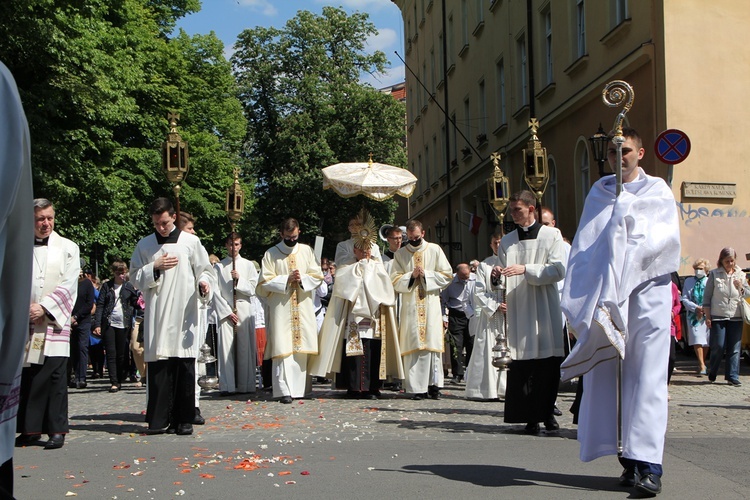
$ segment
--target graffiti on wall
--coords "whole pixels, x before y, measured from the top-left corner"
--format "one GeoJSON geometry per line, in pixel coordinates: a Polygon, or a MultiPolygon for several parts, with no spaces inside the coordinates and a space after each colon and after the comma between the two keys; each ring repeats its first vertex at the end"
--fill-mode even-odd
{"type": "Polygon", "coordinates": [[[680,219],[682,248],[681,250],[680,275],[689,275],[693,274],[692,265],[697,258],[707,258],[713,267],[721,249],[727,246],[735,248],[738,254],[738,264],[742,267],[748,267],[748,263],[745,258],[745,254],[750,252],[750,216],[747,210],[742,207],[728,207],[706,206],[702,204],[676,202],[680,219]]]}
{"type": "Polygon", "coordinates": [[[686,225],[696,221],[709,217],[713,218],[716,217],[748,217],[747,211],[736,207],[718,208],[709,208],[705,206],[695,206],[689,203],[676,202],[681,220],[686,225]]]}

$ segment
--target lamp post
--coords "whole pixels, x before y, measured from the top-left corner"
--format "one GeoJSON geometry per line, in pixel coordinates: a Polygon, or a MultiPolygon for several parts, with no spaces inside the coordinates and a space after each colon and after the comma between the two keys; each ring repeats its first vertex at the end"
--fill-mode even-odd
{"type": "Polygon", "coordinates": [[[601,122],[597,131],[593,136],[589,137],[589,141],[591,145],[595,161],[598,163],[598,172],[600,178],[611,173],[605,172],[604,168],[607,158],[607,148],[609,141],[608,135],[607,134],[602,127],[601,122]]]}
{"type": "Polygon", "coordinates": [[[176,201],[176,219],[179,223],[180,209],[179,197],[181,188],[180,184],[187,176],[189,168],[188,160],[189,160],[188,146],[187,142],[183,141],[180,135],[177,131],[177,122],[181,116],[176,111],[170,111],[167,116],[169,121],[170,130],[165,141],[162,145],[162,158],[163,168],[168,181],[173,184],[173,190],[176,201]]]}
{"type": "Polygon", "coordinates": [[[524,162],[524,177],[525,181],[537,199],[537,220],[541,220],[541,201],[549,180],[547,153],[540,140],[537,135],[539,125],[539,121],[535,118],[531,118],[529,122],[531,129],[531,136],[526,147],[523,151],[524,162]]]}

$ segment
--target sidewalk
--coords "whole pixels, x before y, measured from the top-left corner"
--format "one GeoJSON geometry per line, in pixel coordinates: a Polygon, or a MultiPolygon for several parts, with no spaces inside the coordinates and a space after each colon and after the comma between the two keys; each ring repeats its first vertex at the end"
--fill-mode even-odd
{"type": "MultiPolygon", "coordinates": [[[[502,423],[503,403],[464,401],[462,386],[446,386],[443,399],[416,401],[386,391],[384,399],[373,401],[348,400],[322,386],[315,386],[315,398],[283,405],[262,394],[241,400],[208,395],[200,404],[208,424],[196,427],[194,436],[144,436],[145,390],[125,385],[120,393],[110,394],[105,381],[95,381],[85,390],[70,390],[71,431],[62,450],[46,451],[37,446],[15,450],[16,495],[19,499],[60,498],[74,494],[81,498],[227,498],[238,495],[247,496],[331,499],[354,494],[357,498],[390,498],[398,496],[445,498],[634,498],[630,490],[616,486],[620,468],[613,456],[583,464],[579,461],[575,428],[568,410],[575,394],[563,391],[559,399],[561,432],[526,437],[521,427],[502,423]]],[[[670,391],[670,416],[665,457],[664,492],[659,498],[724,498],[747,498],[750,480],[747,473],[750,420],[750,377],[743,361],[743,387],[735,388],[696,377],[692,359],[680,358],[670,391]]]]}

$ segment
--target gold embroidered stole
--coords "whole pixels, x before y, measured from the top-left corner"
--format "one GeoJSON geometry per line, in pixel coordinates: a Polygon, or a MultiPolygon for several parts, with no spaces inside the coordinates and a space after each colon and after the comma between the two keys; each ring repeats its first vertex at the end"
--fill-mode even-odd
{"type": "MultiPolygon", "coordinates": [[[[302,348],[302,342],[300,318],[299,310],[298,295],[299,284],[296,282],[292,284],[291,301],[291,317],[292,323],[291,327],[293,352],[300,352],[302,348]]],[[[295,254],[289,254],[287,257],[288,268],[290,271],[298,269],[295,254]]]]}
{"type": "Polygon", "coordinates": [[[387,354],[388,328],[388,324],[387,317],[388,319],[387,306],[380,305],[380,317],[378,323],[378,332],[375,334],[380,336],[381,344],[379,370],[379,379],[384,380],[387,378],[387,354]]]}
{"type": "MultiPolygon", "coordinates": [[[[418,348],[421,350],[426,348],[426,304],[425,300],[426,296],[424,277],[419,277],[417,284],[417,299],[416,303],[419,344],[418,348]]],[[[424,251],[418,251],[413,253],[413,259],[414,267],[420,267],[424,269],[424,251]]]]}

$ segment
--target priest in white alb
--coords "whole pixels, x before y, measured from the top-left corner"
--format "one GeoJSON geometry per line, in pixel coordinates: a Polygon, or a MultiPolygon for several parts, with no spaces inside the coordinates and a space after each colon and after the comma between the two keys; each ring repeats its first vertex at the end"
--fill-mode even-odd
{"type": "Polygon", "coordinates": [[[218,350],[219,374],[219,386],[222,394],[256,392],[257,345],[255,327],[255,307],[253,303],[258,279],[258,273],[253,263],[239,254],[242,247],[242,237],[237,233],[231,233],[226,239],[227,256],[217,266],[219,290],[222,300],[217,300],[217,311],[220,317],[218,350]],[[236,302],[236,311],[232,307],[236,302]]]}
{"type": "Polygon", "coordinates": [[[317,325],[313,303],[313,295],[323,279],[322,271],[310,246],[298,243],[300,233],[298,220],[289,218],[282,222],[280,229],[281,241],[266,251],[262,260],[260,280],[257,289],[257,294],[265,299],[268,307],[267,328],[267,341],[264,358],[272,360],[273,397],[278,398],[282,404],[290,404],[293,398],[303,398],[311,392],[311,380],[308,374],[308,356],[318,354],[317,325]]]}
{"type": "Polygon", "coordinates": [[[439,399],[444,377],[441,356],[444,351],[444,331],[440,297],[440,291],[453,280],[452,268],[440,246],[424,240],[424,230],[420,221],[411,220],[406,224],[408,244],[397,251],[393,260],[390,276],[395,290],[400,296],[401,302],[399,314],[399,339],[404,365],[406,392],[413,394],[413,399],[419,400],[428,397],[439,399]]]}
{"type": "Polygon", "coordinates": [[[143,294],[145,305],[144,319],[141,326],[144,330],[144,359],[148,363],[147,378],[148,400],[146,418],[150,433],[174,432],[179,435],[192,435],[195,416],[195,361],[199,347],[199,301],[206,305],[212,296],[213,271],[206,252],[197,236],[180,230],[175,226],[176,214],[171,202],[165,198],[157,198],[151,205],[149,211],[156,231],[138,242],[131,258],[131,274],[137,287],[143,294]]]}
{"type": "MultiPolygon", "coordinates": [[[[363,208],[360,213],[351,217],[348,224],[348,230],[352,237],[337,244],[334,261],[337,267],[337,271],[343,267],[358,262],[354,252],[355,246],[355,236],[361,230],[366,211],[363,208]]],[[[371,255],[371,259],[380,262],[384,261],[381,256],[379,247],[375,241],[371,242],[367,241],[370,248],[371,255]]]]}

